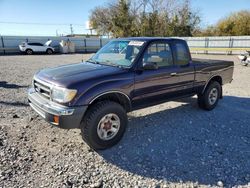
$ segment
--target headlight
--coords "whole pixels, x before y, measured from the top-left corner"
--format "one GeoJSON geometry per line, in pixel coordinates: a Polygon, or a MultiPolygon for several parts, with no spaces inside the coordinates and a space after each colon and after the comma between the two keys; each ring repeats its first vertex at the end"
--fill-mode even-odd
{"type": "Polygon", "coordinates": [[[77,90],[68,89],[60,87],[55,86],[55,88],[54,86],[52,90],[52,94],[51,96],[53,101],[56,101],[60,103],[66,103],[71,101],[75,96],[77,92],[77,90]]]}

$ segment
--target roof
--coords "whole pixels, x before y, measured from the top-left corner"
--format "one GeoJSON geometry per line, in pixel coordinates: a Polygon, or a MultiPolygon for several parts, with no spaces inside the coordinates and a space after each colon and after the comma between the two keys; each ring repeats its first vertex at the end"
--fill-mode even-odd
{"type": "Polygon", "coordinates": [[[183,42],[183,39],[172,37],[129,37],[127,38],[118,38],[116,39],[123,40],[133,40],[144,41],[148,42],[148,41],[163,40],[163,39],[166,40],[182,40],[183,42]]]}

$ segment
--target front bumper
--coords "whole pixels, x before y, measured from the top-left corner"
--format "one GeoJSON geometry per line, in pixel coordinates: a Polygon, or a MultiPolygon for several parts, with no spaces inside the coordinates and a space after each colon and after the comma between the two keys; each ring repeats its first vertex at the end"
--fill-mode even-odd
{"type": "Polygon", "coordinates": [[[67,129],[80,128],[80,124],[85,112],[86,112],[87,108],[87,106],[74,107],[67,107],[53,102],[43,97],[32,88],[30,88],[28,92],[28,96],[29,104],[36,112],[48,122],[61,128],[67,129]]]}

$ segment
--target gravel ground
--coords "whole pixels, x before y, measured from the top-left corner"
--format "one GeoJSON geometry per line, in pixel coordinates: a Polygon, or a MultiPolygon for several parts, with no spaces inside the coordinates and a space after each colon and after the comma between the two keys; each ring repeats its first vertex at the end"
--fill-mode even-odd
{"type": "Polygon", "coordinates": [[[230,84],[224,86],[224,97],[213,111],[209,112],[201,110],[197,106],[195,97],[162,104],[157,106],[129,113],[129,125],[122,141],[114,147],[104,151],[96,152],[92,150],[82,141],[79,130],[64,130],[53,127],[36,115],[27,104],[27,89],[30,85],[33,74],[38,70],[42,68],[77,62],[90,56],[77,54],[74,55],[62,55],[0,56],[0,187],[207,187],[211,186],[228,187],[250,187],[250,67],[242,67],[235,56],[211,56],[193,55],[197,57],[219,59],[229,59],[235,61],[234,81],[230,84]]]}

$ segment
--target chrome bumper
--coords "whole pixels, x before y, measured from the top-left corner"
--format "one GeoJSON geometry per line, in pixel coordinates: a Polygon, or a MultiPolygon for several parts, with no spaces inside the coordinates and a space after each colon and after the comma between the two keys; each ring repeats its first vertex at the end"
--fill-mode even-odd
{"type": "Polygon", "coordinates": [[[80,123],[87,108],[87,106],[83,106],[71,108],[55,103],[43,97],[32,88],[31,87],[28,91],[28,95],[29,105],[42,117],[47,121],[54,125],[58,125],[59,127],[69,129],[74,128],[78,128],[80,127],[80,123]],[[59,123],[54,123],[54,116],[58,116],[59,118],[59,123]]]}
{"type": "Polygon", "coordinates": [[[38,108],[39,110],[38,114],[40,111],[41,110],[51,114],[59,116],[64,115],[71,115],[74,113],[74,109],[68,108],[60,105],[51,101],[45,99],[38,94],[34,89],[35,88],[30,88],[28,92],[28,98],[31,103],[30,104],[30,105],[36,112],[38,108]]]}

